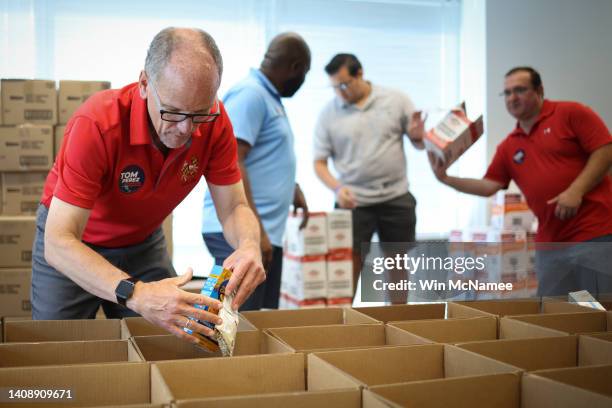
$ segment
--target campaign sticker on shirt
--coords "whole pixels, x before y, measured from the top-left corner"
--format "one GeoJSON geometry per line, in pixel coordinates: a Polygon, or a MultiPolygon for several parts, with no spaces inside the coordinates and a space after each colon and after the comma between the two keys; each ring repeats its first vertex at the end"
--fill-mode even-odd
{"type": "Polygon", "coordinates": [[[522,149],[518,149],[515,153],[513,157],[513,161],[518,164],[522,164],[524,162],[525,156],[525,151],[522,149]]]}
{"type": "Polygon", "coordinates": [[[145,179],[145,175],[143,169],[136,165],[129,165],[122,170],[119,177],[119,188],[121,192],[129,194],[138,191],[144,184],[145,179]]]}

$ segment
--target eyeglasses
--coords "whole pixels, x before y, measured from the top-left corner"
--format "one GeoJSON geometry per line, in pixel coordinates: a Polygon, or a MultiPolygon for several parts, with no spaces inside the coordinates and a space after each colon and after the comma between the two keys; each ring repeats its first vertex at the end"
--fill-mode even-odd
{"type": "Polygon", "coordinates": [[[218,99],[215,99],[215,104],[211,110],[213,113],[203,114],[195,114],[171,111],[161,109],[162,106],[160,98],[151,80],[149,80],[149,84],[153,90],[157,106],[160,108],[159,112],[162,120],[169,122],[181,122],[191,117],[192,123],[197,124],[214,122],[218,116],[220,116],[218,99]]]}
{"type": "Polygon", "coordinates": [[[506,89],[499,93],[499,96],[508,97],[510,97],[513,93],[517,95],[518,96],[520,96],[526,93],[530,88],[522,86],[518,86],[511,89],[506,89]]]}
{"type": "Polygon", "coordinates": [[[337,84],[333,84],[330,86],[336,90],[346,91],[350,85],[353,81],[353,79],[350,80],[345,82],[341,82],[337,84]]]}

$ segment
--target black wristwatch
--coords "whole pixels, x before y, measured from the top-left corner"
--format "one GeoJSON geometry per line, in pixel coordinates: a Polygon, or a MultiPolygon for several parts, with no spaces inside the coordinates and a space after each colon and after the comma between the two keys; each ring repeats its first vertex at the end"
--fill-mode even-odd
{"type": "Polygon", "coordinates": [[[135,284],[138,282],[138,278],[131,277],[120,281],[115,290],[117,301],[120,305],[126,306],[127,301],[133,294],[135,288],[135,284]]]}

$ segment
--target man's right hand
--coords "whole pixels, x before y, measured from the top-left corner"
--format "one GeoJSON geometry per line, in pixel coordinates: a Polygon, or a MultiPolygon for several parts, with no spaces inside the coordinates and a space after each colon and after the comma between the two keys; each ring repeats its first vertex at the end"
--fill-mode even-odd
{"type": "Polygon", "coordinates": [[[352,209],[356,207],[357,203],[351,190],[348,187],[344,186],[337,191],[336,196],[336,200],[340,207],[347,209],[352,209]]]}
{"type": "Polygon", "coordinates": [[[195,307],[195,305],[209,306],[209,308],[218,311],[222,306],[221,302],[203,295],[190,293],[179,289],[192,279],[193,270],[189,267],[187,272],[181,276],[148,283],[142,282],[137,283],[132,297],[127,301],[127,306],[155,325],[162,327],[172,334],[187,341],[198,344],[197,338],[185,332],[182,328],[186,327],[205,336],[213,336],[213,330],[188,318],[194,318],[201,321],[208,321],[216,325],[221,323],[221,319],[215,314],[195,307]]]}

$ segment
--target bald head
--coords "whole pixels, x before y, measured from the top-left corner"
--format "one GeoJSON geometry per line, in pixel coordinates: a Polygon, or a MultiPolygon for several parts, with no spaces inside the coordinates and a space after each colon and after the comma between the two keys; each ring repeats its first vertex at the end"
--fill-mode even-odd
{"type": "Polygon", "coordinates": [[[296,33],[289,32],[278,35],[272,39],[265,54],[261,64],[261,70],[270,80],[275,86],[282,97],[290,97],[294,95],[304,82],[306,75],[310,68],[311,58],[310,50],[307,44],[301,36],[296,33]]]}
{"type": "Polygon", "coordinates": [[[145,70],[150,78],[157,81],[170,64],[172,70],[190,71],[194,74],[209,71],[214,67],[217,80],[220,84],[223,67],[221,54],[213,38],[203,30],[192,28],[182,28],[168,27],[157,34],[151,42],[145,62],[145,70]]]}

